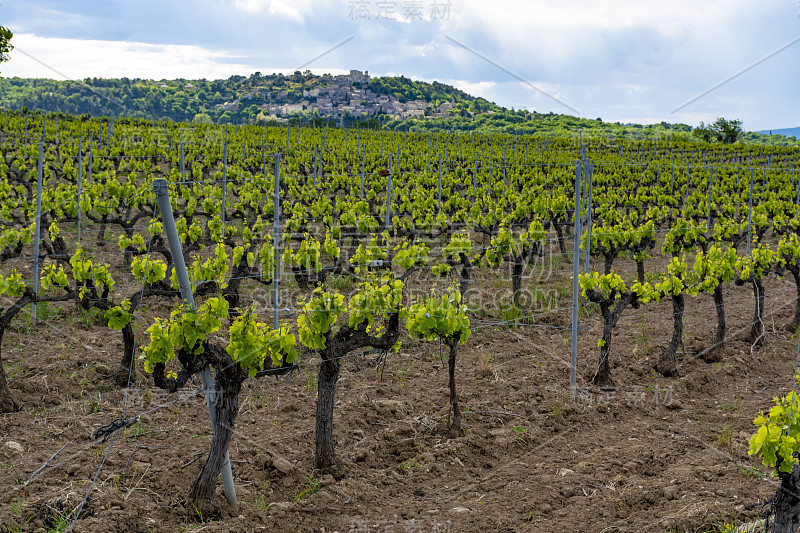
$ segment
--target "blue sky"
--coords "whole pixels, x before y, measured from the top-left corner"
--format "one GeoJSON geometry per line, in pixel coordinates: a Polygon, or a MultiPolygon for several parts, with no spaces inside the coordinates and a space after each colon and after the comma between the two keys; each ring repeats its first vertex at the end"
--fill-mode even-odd
{"type": "Polygon", "coordinates": [[[351,69],[368,70],[371,75],[404,75],[416,79],[448,83],[504,106],[623,122],[683,122],[694,125],[721,116],[741,119],[748,130],[800,126],[800,40],[766,59],[771,54],[800,36],[800,0],[674,0],[667,2],[620,0],[507,1],[447,0],[100,0],[89,1],[1,0],[0,23],[15,32],[12,60],[0,67],[3,76],[64,78],[106,77],[175,78],[224,78],[234,74],[290,72],[316,58],[306,67],[315,72],[339,73],[351,69]],[[680,106],[738,73],[736,77],[678,111],[680,106]]]}

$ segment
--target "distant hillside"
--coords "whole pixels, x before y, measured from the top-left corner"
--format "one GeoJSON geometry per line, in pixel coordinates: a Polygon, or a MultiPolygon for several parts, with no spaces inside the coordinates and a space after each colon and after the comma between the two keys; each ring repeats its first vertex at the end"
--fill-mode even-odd
{"type": "Polygon", "coordinates": [[[791,137],[800,138],[800,127],[793,128],[789,128],[768,130],[763,130],[756,132],[762,134],[782,135],[787,137],[791,137]]]}
{"type": "Polygon", "coordinates": [[[456,116],[427,119],[413,118],[389,121],[385,126],[390,129],[417,131],[454,131],[499,132],[509,134],[538,134],[558,136],[575,136],[580,135],[634,138],[663,139],[670,138],[689,137],[692,129],[690,125],[661,123],[652,125],[627,125],[605,122],[599,119],[587,119],[566,115],[501,109],[474,116],[456,116]]]}
{"type": "MultiPolygon", "coordinates": [[[[498,132],[509,134],[529,134],[576,137],[580,135],[598,137],[657,140],[671,139],[678,140],[685,139],[698,140],[692,133],[693,127],[682,123],[673,124],[665,122],[650,125],[610,123],[597,119],[587,119],[562,114],[529,112],[522,110],[503,110],[483,113],[479,115],[466,117],[458,116],[422,119],[416,117],[403,120],[392,120],[386,123],[385,127],[396,130],[423,131],[474,131],[483,133],[498,132]]],[[[739,141],[752,144],[782,146],[800,146],[800,141],[780,135],[764,135],[752,132],[742,132],[739,141]]]]}
{"type": "Polygon", "coordinates": [[[264,120],[286,120],[291,117],[320,118],[341,121],[402,119],[414,116],[467,116],[501,108],[485,99],[471,96],[453,87],[438,83],[429,84],[402,77],[370,78],[367,73],[352,71],[347,75],[314,75],[308,71],[287,76],[276,74],[263,76],[257,72],[249,76],[233,76],[226,80],[160,80],[88,78],[82,81],[11,78],[0,79],[0,107],[18,109],[25,107],[44,111],[101,116],[129,116],[142,118],[241,124],[264,120]]]}
{"type": "MultiPolygon", "coordinates": [[[[296,122],[419,131],[468,131],[569,136],[585,135],[647,139],[679,139],[691,136],[692,126],[665,123],[646,125],[612,123],[560,114],[509,110],[445,84],[415,81],[403,76],[371,78],[368,73],[353,70],[347,75],[315,75],[308,71],[288,75],[255,73],[249,76],[233,76],[225,80],[163,80],[87,78],[81,81],[59,81],[46,79],[0,78],[0,108],[37,110],[99,116],[125,116],[151,119],[226,124],[242,124],[266,121],[296,122]]],[[[800,146],[798,139],[775,134],[790,130],[774,130],[771,136],[750,132],[743,133],[740,140],[744,142],[780,146],[800,146]]]]}

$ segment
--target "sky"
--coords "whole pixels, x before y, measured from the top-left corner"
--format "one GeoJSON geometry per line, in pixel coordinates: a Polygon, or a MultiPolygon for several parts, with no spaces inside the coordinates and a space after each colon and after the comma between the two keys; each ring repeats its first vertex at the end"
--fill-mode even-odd
{"type": "Polygon", "coordinates": [[[265,74],[308,69],[315,73],[342,73],[354,68],[375,75],[404,75],[412,79],[447,83],[508,108],[558,113],[622,123],[682,122],[693,126],[722,117],[742,120],[744,129],[752,131],[800,126],[800,0],[560,0],[515,2],[506,0],[151,0],[1,0],[0,23],[13,31],[11,61],[0,66],[0,75],[62,79],[100,77],[216,79],[259,72],[265,74]]]}

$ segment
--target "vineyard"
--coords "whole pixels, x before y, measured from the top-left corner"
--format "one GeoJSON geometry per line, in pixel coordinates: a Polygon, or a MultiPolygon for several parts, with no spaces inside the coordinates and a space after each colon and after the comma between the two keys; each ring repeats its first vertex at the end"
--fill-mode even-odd
{"type": "Polygon", "coordinates": [[[222,126],[4,111],[0,124],[0,296],[0,488],[0,531],[556,531],[725,531],[780,506],[800,508],[797,500],[766,502],[796,475],[800,413],[793,392],[800,315],[800,149],[698,143],[681,138],[661,141],[401,132],[268,125],[222,126]]]}

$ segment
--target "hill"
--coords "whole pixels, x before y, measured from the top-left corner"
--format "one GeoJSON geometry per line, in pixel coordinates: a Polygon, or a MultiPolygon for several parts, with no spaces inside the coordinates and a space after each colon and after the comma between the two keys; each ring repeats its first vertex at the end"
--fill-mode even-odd
{"type": "Polygon", "coordinates": [[[792,128],[788,128],[768,130],[763,130],[756,132],[762,134],[782,135],[787,137],[791,137],[800,138],[800,127],[796,127],[792,128]]]}
{"type": "Polygon", "coordinates": [[[314,75],[307,71],[287,76],[280,74],[262,75],[258,72],[248,76],[233,76],[226,80],[161,80],[88,78],[81,81],[12,78],[0,79],[0,106],[12,109],[28,108],[46,111],[99,116],[122,116],[179,121],[206,121],[218,123],[249,123],[267,119],[285,120],[291,117],[314,117],[347,122],[369,120],[383,121],[419,116],[447,116],[451,114],[469,115],[502,108],[484,99],[473,97],[453,87],[444,84],[413,81],[404,77],[371,78],[367,73],[352,71],[347,75],[314,75]]]}
{"type": "MultiPolygon", "coordinates": [[[[79,115],[139,117],[155,120],[190,121],[223,124],[242,124],[266,121],[297,122],[417,131],[455,131],[504,132],[509,134],[584,135],[650,139],[681,138],[691,134],[691,125],[662,123],[650,125],[623,124],[550,113],[545,114],[504,108],[483,98],[472,96],[454,87],[436,82],[430,83],[412,80],[403,76],[373,78],[366,72],[352,70],[346,75],[315,75],[309,71],[284,74],[233,76],[225,80],[163,80],[89,78],[75,81],[60,81],[48,79],[0,78],[0,107],[10,109],[30,109],[79,115]]],[[[750,132],[743,133],[741,140],[757,144],[800,147],[798,139],[776,134],[776,129],[771,136],[750,132]]]]}

